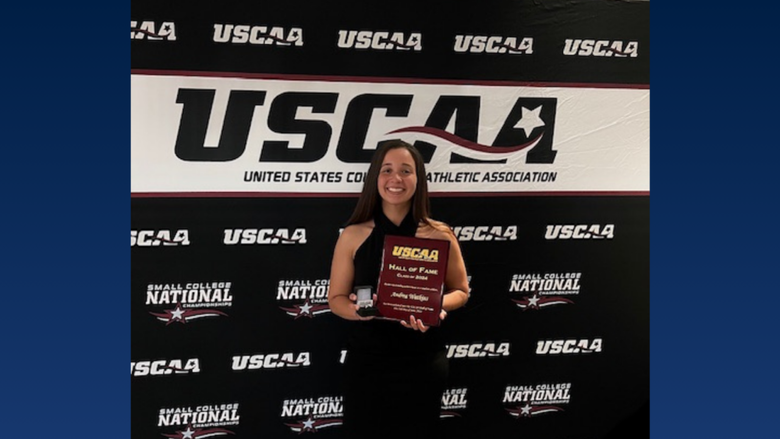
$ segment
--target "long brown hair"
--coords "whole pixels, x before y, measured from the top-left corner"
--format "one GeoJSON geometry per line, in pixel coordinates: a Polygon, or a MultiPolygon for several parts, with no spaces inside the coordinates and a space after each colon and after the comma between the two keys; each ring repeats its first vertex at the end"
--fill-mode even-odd
{"type": "Polygon", "coordinates": [[[385,156],[390,149],[404,148],[409,151],[414,161],[417,179],[417,185],[412,200],[412,214],[417,225],[421,222],[431,226],[430,217],[431,209],[427,183],[427,174],[425,170],[424,160],[421,154],[413,145],[398,139],[381,142],[373,156],[365,179],[362,191],[355,208],[347,223],[349,225],[365,222],[373,218],[377,208],[381,208],[380,197],[378,191],[378,177],[385,156]]]}

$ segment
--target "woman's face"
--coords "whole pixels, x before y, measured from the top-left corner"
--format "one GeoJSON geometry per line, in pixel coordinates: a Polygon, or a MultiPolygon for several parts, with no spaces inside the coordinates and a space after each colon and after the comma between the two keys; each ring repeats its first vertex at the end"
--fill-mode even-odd
{"type": "Polygon", "coordinates": [[[386,203],[395,205],[409,203],[414,195],[417,184],[417,177],[415,165],[412,155],[406,148],[395,148],[388,151],[385,156],[380,169],[378,180],[378,189],[380,197],[386,203]]]}

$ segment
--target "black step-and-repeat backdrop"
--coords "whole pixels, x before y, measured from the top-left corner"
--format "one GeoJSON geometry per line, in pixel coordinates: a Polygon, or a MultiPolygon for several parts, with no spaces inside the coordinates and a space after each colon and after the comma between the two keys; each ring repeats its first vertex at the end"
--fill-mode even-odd
{"type": "Polygon", "coordinates": [[[443,429],[449,437],[472,438],[485,433],[508,438],[606,438],[619,423],[645,413],[649,394],[649,4],[645,2],[482,2],[471,6],[394,4],[381,8],[345,1],[314,5],[293,1],[270,5],[211,6],[205,9],[134,0],[131,19],[131,189],[132,437],[202,438],[220,436],[282,438],[314,433],[326,437],[341,438],[341,369],[346,331],[351,324],[333,315],[326,306],[331,250],[355,203],[372,151],[380,141],[397,137],[414,143],[425,155],[434,217],[450,224],[461,244],[472,288],[470,301],[444,322],[452,375],[442,402],[443,429]]]}

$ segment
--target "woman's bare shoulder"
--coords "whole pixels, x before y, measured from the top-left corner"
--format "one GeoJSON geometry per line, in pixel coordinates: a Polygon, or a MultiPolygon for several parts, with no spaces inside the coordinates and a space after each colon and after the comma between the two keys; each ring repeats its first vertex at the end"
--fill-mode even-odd
{"type": "Polygon", "coordinates": [[[373,219],[365,222],[350,225],[344,228],[339,239],[350,245],[350,247],[356,248],[358,246],[368,237],[374,228],[374,224],[373,219]]]}
{"type": "Polygon", "coordinates": [[[423,238],[445,240],[450,240],[454,239],[454,234],[448,224],[444,222],[432,219],[429,219],[429,224],[422,224],[418,229],[417,236],[423,238]]]}

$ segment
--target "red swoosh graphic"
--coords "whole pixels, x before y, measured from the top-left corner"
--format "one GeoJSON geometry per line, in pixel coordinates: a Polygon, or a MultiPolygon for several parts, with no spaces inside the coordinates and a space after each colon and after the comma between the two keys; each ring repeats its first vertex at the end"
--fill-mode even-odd
{"type": "Polygon", "coordinates": [[[519,151],[535,144],[544,136],[541,134],[527,143],[508,147],[504,147],[498,148],[469,141],[441,129],[422,126],[415,126],[402,128],[392,131],[386,134],[391,134],[409,132],[414,132],[427,134],[441,138],[459,146],[472,150],[486,153],[497,154],[504,154],[519,151]]]}

